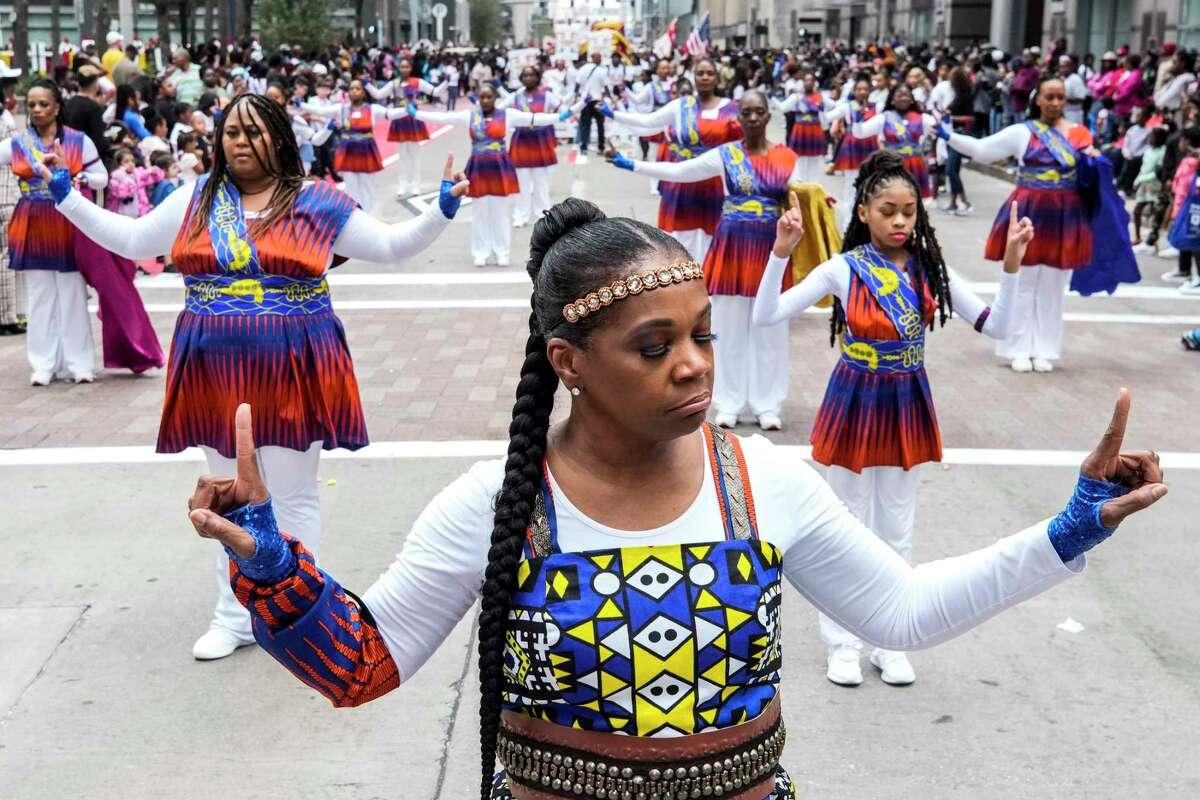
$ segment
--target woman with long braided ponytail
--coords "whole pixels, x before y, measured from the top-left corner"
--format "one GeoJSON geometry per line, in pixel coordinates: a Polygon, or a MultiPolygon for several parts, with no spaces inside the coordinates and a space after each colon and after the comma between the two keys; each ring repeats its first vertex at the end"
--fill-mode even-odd
{"type": "MultiPolygon", "coordinates": [[[[231,471],[236,442],[231,417],[238,403],[252,401],[262,414],[255,436],[281,522],[316,554],[322,529],[317,477],[321,449],[359,449],[367,444],[366,426],[345,332],[333,309],[326,274],[331,267],[349,258],[392,263],[420,252],[447,227],[469,185],[461,174],[454,180],[447,160],[440,201],[415,220],[390,225],[377,221],[330,183],[306,181],[293,125],[283,106],[264,95],[242,94],[230,102],[216,130],[213,169],[191,192],[177,192],[148,215],[132,221],[87,202],[72,188],[63,163],[51,156],[38,165],[59,212],[98,245],[127,258],[142,259],[169,253],[184,277],[185,303],[173,335],[157,450],[171,454],[193,446],[203,448],[210,474],[231,471]]],[[[253,642],[250,618],[229,589],[227,555],[216,551],[218,601],[208,631],[195,642],[192,655],[201,661],[221,658],[253,642]]]]}
{"type": "MultiPolygon", "coordinates": [[[[505,458],[473,465],[422,512],[392,567],[360,599],[315,565],[305,546],[280,531],[255,462],[250,407],[238,408],[238,477],[202,480],[188,506],[197,534],[223,542],[235,563],[230,582],[253,616],[256,639],[274,658],[337,706],[354,706],[379,697],[411,678],[479,599],[480,760],[447,765],[458,776],[479,772],[479,799],[723,797],[735,800],[793,800],[796,790],[780,762],[786,740],[780,698],[782,583],[785,578],[839,622],[881,646],[910,649],[940,642],[1079,571],[1085,552],[1127,516],[1165,493],[1153,454],[1115,456],[1113,436],[1084,465],[1080,491],[1064,513],[966,556],[913,569],[850,514],[816,472],[758,436],[744,440],[705,422],[713,382],[711,308],[700,268],[676,240],[642,222],[605,216],[592,204],[568,198],[534,225],[531,246],[532,309],[505,458]],[[559,389],[570,406],[560,423],[549,423],[559,389]]],[[[1116,416],[1123,420],[1129,401],[1123,393],[1116,416]]]]}
{"type": "MultiPolygon", "coordinates": [[[[992,307],[988,307],[948,270],[921,199],[920,183],[904,157],[888,149],[873,153],[859,168],[851,220],[843,241],[843,253],[818,266],[799,285],[780,294],[780,278],[787,267],[789,255],[803,234],[798,211],[790,211],[779,223],[775,246],[756,298],[754,318],[759,325],[778,325],[830,294],[835,296],[829,343],[842,349],[812,431],[813,459],[830,467],[826,479],[848,507],[905,560],[909,560],[916,507],[916,465],[941,459],[941,440],[924,366],[925,328],[933,329],[935,313],[943,326],[951,311],[990,338],[1004,338],[1011,315],[1019,262],[1033,236],[1032,224],[1011,211],[1000,291],[992,307]]],[[[858,685],[862,680],[859,664],[861,640],[823,613],[820,617],[822,638],[827,647],[827,678],[841,685],[858,685]]],[[[904,685],[916,679],[904,654],[877,649],[870,656],[886,683],[904,685]]]]}

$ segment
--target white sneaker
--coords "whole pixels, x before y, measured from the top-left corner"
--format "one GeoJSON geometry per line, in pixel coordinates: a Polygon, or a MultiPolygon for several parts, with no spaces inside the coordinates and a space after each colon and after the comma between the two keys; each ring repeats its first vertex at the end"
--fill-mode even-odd
{"type": "Polygon", "coordinates": [[[1029,357],[1016,357],[1011,360],[1010,366],[1013,371],[1019,373],[1027,373],[1033,371],[1033,363],[1029,357]]]}
{"type": "Polygon", "coordinates": [[[736,415],[732,414],[717,414],[714,420],[715,424],[722,428],[731,429],[736,427],[738,420],[736,415]]]}
{"type": "Polygon", "coordinates": [[[915,680],[915,673],[905,654],[901,652],[889,651],[875,648],[870,655],[870,662],[881,672],[881,681],[894,686],[904,686],[912,684],[915,680]]]}
{"type": "Polygon", "coordinates": [[[237,649],[254,643],[254,638],[246,639],[225,628],[213,626],[193,644],[193,657],[198,660],[215,660],[229,656],[237,649]]]}
{"type": "Polygon", "coordinates": [[[955,211],[952,212],[955,216],[964,217],[973,215],[974,211],[974,207],[971,203],[966,205],[958,207],[955,211]]]}
{"type": "Polygon", "coordinates": [[[1033,358],[1031,364],[1033,371],[1040,373],[1048,373],[1054,370],[1053,362],[1047,359],[1041,358],[1033,358]]]}
{"type": "Polygon", "coordinates": [[[86,372],[71,376],[73,381],[75,384],[87,384],[94,383],[96,379],[94,373],[86,372]]]}
{"type": "Polygon", "coordinates": [[[510,255],[507,253],[504,254],[498,255],[497,254],[496,259],[497,266],[502,267],[506,267],[510,266],[510,255]]]}
{"type": "Polygon", "coordinates": [[[1156,255],[1161,258],[1168,259],[1173,259],[1179,257],[1179,250],[1173,247],[1169,246],[1156,252],[1156,255]]]}
{"type": "Polygon", "coordinates": [[[782,429],[782,421],[778,414],[770,413],[765,413],[758,416],[757,421],[760,428],[765,431],[777,431],[782,429]]]}
{"type": "Polygon", "coordinates": [[[1155,253],[1156,249],[1153,245],[1143,242],[1132,246],[1132,251],[1136,254],[1148,254],[1155,253]]]}
{"type": "Polygon", "coordinates": [[[518,220],[514,220],[513,224],[513,228],[525,228],[529,221],[522,219],[518,220]]]}
{"type": "Polygon", "coordinates": [[[827,677],[831,682],[843,686],[857,686],[861,684],[863,679],[860,664],[860,652],[857,648],[845,645],[828,648],[827,654],[827,677]]]}
{"type": "Polygon", "coordinates": [[[1191,273],[1187,274],[1182,273],[1177,270],[1171,270],[1162,274],[1161,279],[1167,282],[1185,283],[1189,281],[1191,273]]]}
{"type": "Polygon", "coordinates": [[[1181,294],[1188,295],[1200,295],[1200,279],[1182,285],[1179,290],[1181,294]]]}
{"type": "Polygon", "coordinates": [[[41,387],[49,386],[53,379],[53,375],[49,373],[32,373],[30,379],[30,386],[41,387]]]}
{"type": "Polygon", "coordinates": [[[487,258],[480,258],[476,257],[474,260],[474,267],[485,267],[487,264],[487,258]]]}

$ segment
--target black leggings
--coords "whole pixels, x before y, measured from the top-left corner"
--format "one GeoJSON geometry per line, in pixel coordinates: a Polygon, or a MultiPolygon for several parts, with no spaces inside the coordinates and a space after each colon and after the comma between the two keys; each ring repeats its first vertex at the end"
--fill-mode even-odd
{"type": "Polygon", "coordinates": [[[1193,251],[1181,250],[1179,255],[1177,272],[1181,275],[1191,276],[1193,261],[1193,251]]]}

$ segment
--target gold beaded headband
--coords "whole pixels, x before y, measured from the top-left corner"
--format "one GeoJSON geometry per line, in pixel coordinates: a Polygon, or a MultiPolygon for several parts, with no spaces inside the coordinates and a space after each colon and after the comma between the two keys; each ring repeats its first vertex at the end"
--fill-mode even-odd
{"type": "Polygon", "coordinates": [[[585,317],[626,297],[676,283],[703,278],[703,268],[694,261],[689,260],[672,266],[637,274],[618,280],[564,306],[563,315],[567,322],[576,323],[585,317]]]}

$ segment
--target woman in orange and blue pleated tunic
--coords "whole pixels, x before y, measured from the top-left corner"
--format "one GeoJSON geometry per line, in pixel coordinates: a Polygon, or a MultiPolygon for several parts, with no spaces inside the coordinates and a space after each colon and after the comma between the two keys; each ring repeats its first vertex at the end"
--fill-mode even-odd
{"type": "MultiPolygon", "coordinates": [[[[398,143],[397,150],[398,181],[396,193],[399,198],[420,193],[420,161],[418,157],[420,143],[431,138],[426,124],[406,114],[392,119],[387,135],[387,141],[398,143]]],[[[410,103],[416,103],[420,95],[435,96],[445,91],[446,85],[436,87],[427,81],[414,76],[412,62],[407,58],[402,58],[398,65],[399,75],[380,89],[368,83],[365,88],[375,101],[393,100],[400,109],[410,103]]]]}
{"type": "Polygon", "coordinates": [[[795,113],[795,120],[788,134],[787,145],[799,156],[800,180],[806,182],[818,181],[827,150],[825,129],[828,125],[825,114],[833,109],[834,105],[823,96],[818,87],[814,73],[804,72],[802,82],[802,91],[793,94],[777,105],[781,113],[795,113]]]}
{"type": "MultiPolygon", "coordinates": [[[[788,195],[788,183],[799,180],[799,158],[786,146],[770,143],[765,136],[770,114],[767,96],[756,90],[747,91],[739,102],[739,121],[745,137],[741,142],[726,143],[695,158],[675,163],[633,162],[616,152],[612,162],[619,167],[684,186],[714,179],[723,180],[725,196],[721,217],[704,263],[705,281],[712,299],[712,324],[718,338],[715,347],[716,373],[712,398],[718,426],[734,428],[740,415],[755,419],[763,430],[779,430],[788,385],[786,325],[756,326],[752,320],[753,304],[775,236],[775,226],[788,195]]],[[[784,277],[781,286],[791,286],[790,270],[784,277]]]]}
{"type": "Polygon", "coordinates": [[[858,138],[882,138],[883,147],[901,156],[907,168],[921,190],[921,198],[929,198],[934,195],[924,151],[925,139],[934,136],[936,129],[936,120],[932,115],[924,114],[914,100],[911,88],[905,83],[894,87],[889,94],[883,112],[867,120],[855,121],[851,127],[851,133],[858,138]]]}
{"type": "Polygon", "coordinates": [[[336,124],[339,129],[338,147],[335,156],[334,171],[343,175],[346,193],[365,211],[370,214],[375,208],[376,195],[374,174],[383,170],[383,163],[374,132],[374,124],[377,119],[397,119],[407,114],[405,107],[389,109],[377,104],[366,102],[367,93],[361,80],[355,79],[348,86],[349,102],[314,105],[313,114],[332,119],[330,124],[336,124]]]}
{"type": "Polygon", "coordinates": [[[56,210],[48,187],[39,174],[38,163],[51,155],[73,176],[81,176],[93,190],[106,186],[109,177],[93,142],[82,133],[65,126],[62,121],[62,97],[54,82],[41,79],[32,82],[27,94],[29,129],[0,143],[0,166],[9,165],[18,181],[19,197],[8,227],[9,269],[24,272],[28,293],[27,357],[31,368],[30,383],[34,386],[48,386],[55,378],[68,377],[80,384],[94,381],[95,355],[85,281],[78,270],[74,252],[75,228],[56,210]]]}
{"type": "MultiPolygon", "coordinates": [[[[604,104],[602,111],[624,125],[637,131],[658,132],[666,128],[672,162],[687,161],[723,144],[740,140],[743,134],[739,124],[737,103],[716,95],[717,71],[711,59],[700,59],[693,69],[695,94],[678,98],[657,111],[647,114],[613,110],[604,104]]],[[[681,242],[698,262],[703,262],[720,219],[724,200],[724,188],[719,177],[704,181],[668,186],[661,184],[658,226],[681,242]]]]}
{"type": "Polygon", "coordinates": [[[470,182],[470,196],[472,200],[472,252],[475,266],[481,267],[493,260],[498,266],[509,266],[510,260],[512,224],[509,199],[521,191],[517,175],[505,146],[506,133],[522,126],[538,127],[554,124],[567,116],[567,110],[556,114],[532,113],[509,108],[498,108],[496,91],[488,84],[479,89],[477,107],[469,110],[450,112],[434,112],[410,108],[415,117],[423,121],[466,127],[472,146],[472,153],[465,170],[470,182]]]}
{"type": "MultiPolygon", "coordinates": [[[[549,175],[551,167],[557,164],[555,126],[515,126],[509,144],[509,158],[517,174],[520,190],[514,204],[513,215],[513,227],[522,227],[536,221],[550,205],[549,175]]],[[[560,100],[555,92],[541,85],[541,72],[538,67],[531,65],[523,68],[519,76],[523,86],[516,92],[499,99],[496,108],[511,108],[528,113],[549,113],[557,111],[560,100]]]]}
{"type": "MultiPolygon", "coordinates": [[[[173,335],[157,451],[171,454],[195,446],[204,449],[210,474],[229,471],[235,451],[234,410],[244,401],[264,410],[254,431],[260,463],[277,510],[301,539],[316,547],[321,533],[317,475],[321,449],[359,449],[368,443],[362,404],[343,325],[333,310],[327,271],[348,258],[390,263],[412,256],[432,242],[447,225],[468,185],[452,181],[448,160],[440,200],[414,221],[387,225],[358,209],[352,198],[328,182],[307,182],[287,111],[263,95],[236,97],[217,127],[213,171],[190,192],[176,192],[148,215],[133,221],[90,204],[56,174],[51,185],[59,211],[97,244],[134,260],[170,253],[185,282],[185,302],[173,335]]],[[[220,658],[253,641],[248,617],[228,588],[228,565],[222,550],[218,557],[219,599],[209,631],[196,642],[193,653],[197,659],[220,658]]]]}
{"type": "MultiPolygon", "coordinates": [[[[982,140],[949,131],[944,125],[938,131],[954,149],[969,158],[989,162],[1016,158],[1020,164],[1016,185],[1007,202],[1016,201],[1021,214],[1032,218],[1040,237],[1025,254],[1020,272],[1019,293],[1023,297],[1007,338],[997,344],[996,352],[1017,372],[1050,372],[1062,349],[1064,296],[1074,270],[1088,267],[1093,263],[1092,242],[1093,234],[1081,190],[1079,172],[1095,152],[1091,135],[1086,127],[1072,122],[1061,115],[1066,102],[1063,79],[1051,76],[1040,80],[1034,102],[1038,118],[1010,126],[982,140]]],[[[986,260],[1001,260],[1004,252],[1004,209],[991,228],[985,250],[986,260]]]]}
{"type": "MultiPolygon", "coordinates": [[[[831,293],[835,298],[831,343],[840,345],[841,357],[834,370],[812,430],[813,460],[829,466],[827,480],[848,507],[901,556],[909,560],[916,505],[916,465],[941,459],[942,445],[924,360],[926,331],[953,314],[993,339],[1005,337],[1016,297],[1017,269],[1033,235],[1033,224],[1011,208],[1000,288],[993,306],[987,307],[945,264],[921,200],[919,187],[900,154],[885,150],[871,156],[859,170],[851,224],[846,232],[842,253],[817,267],[796,286],[780,295],[791,253],[803,234],[799,209],[786,212],[778,225],[778,235],[755,301],[754,321],[761,325],[779,326],[831,293]]],[[[820,627],[827,650],[828,677],[836,683],[855,684],[862,681],[858,664],[861,641],[823,614],[820,627]]],[[[915,680],[904,654],[876,649],[870,658],[888,682],[903,684],[915,680]]]]}
{"type": "Polygon", "coordinates": [[[852,123],[872,119],[880,110],[870,102],[871,82],[866,76],[858,76],[848,89],[850,95],[826,114],[827,121],[831,126],[831,130],[840,131],[841,136],[835,140],[832,169],[842,173],[844,184],[840,203],[837,208],[839,227],[844,228],[850,221],[850,201],[855,195],[854,183],[860,166],[870,155],[879,149],[878,137],[860,138],[854,136],[851,130],[852,123]]]}

